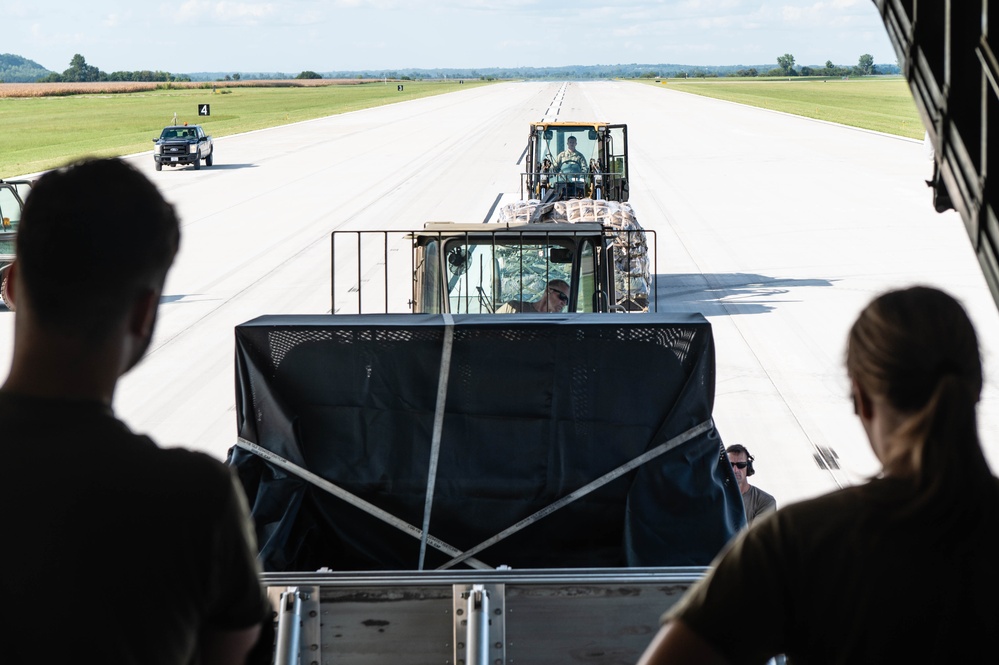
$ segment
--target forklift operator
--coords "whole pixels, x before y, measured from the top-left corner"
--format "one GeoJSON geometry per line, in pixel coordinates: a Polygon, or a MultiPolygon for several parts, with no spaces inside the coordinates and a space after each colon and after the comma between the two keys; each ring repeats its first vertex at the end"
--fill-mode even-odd
{"type": "Polygon", "coordinates": [[[548,283],[542,296],[536,301],[509,301],[496,310],[496,313],[560,313],[569,303],[569,286],[564,280],[556,279],[548,283]]]}
{"type": "Polygon", "coordinates": [[[557,173],[578,173],[583,174],[587,172],[587,160],[581,153],[576,150],[577,139],[573,136],[567,137],[567,148],[558,154],[556,158],[554,168],[557,173]]]}

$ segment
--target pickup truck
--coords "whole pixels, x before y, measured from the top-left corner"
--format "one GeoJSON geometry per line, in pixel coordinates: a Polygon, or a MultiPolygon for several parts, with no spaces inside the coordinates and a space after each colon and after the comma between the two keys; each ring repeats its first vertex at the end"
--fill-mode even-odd
{"type": "Polygon", "coordinates": [[[153,139],[154,145],[153,155],[156,170],[161,171],[164,165],[172,167],[191,164],[196,171],[200,169],[202,159],[206,166],[212,166],[214,158],[214,151],[212,138],[198,125],[172,125],[164,128],[158,138],[153,139]]]}

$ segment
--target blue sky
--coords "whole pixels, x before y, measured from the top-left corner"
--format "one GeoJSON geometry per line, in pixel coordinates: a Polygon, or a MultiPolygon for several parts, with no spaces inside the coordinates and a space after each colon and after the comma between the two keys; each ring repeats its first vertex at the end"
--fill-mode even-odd
{"type": "Polygon", "coordinates": [[[838,65],[855,65],[862,53],[872,54],[876,63],[896,63],[896,57],[872,0],[633,0],[629,2],[578,0],[263,0],[85,0],[0,0],[1,52],[23,56],[60,73],[76,52],[104,71],[149,69],[174,72],[284,72],[374,69],[515,67],[645,63],[701,65],[775,64],[777,56],[790,52],[798,65],[820,65],[829,60],[838,65]]]}

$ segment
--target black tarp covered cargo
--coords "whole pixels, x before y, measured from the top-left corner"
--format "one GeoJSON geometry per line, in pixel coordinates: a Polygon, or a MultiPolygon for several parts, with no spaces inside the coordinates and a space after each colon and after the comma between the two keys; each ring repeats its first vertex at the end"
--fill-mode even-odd
{"type": "Polygon", "coordinates": [[[742,503],[711,418],[714,389],[714,350],[710,326],[702,316],[652,313],[488,316],[394,315],[265,316],[236,327],[238,444],[229,454],[248,494],[265,570],[407,570],[458,566],[536,568],[705,565],[744,523],[742,503]]]}

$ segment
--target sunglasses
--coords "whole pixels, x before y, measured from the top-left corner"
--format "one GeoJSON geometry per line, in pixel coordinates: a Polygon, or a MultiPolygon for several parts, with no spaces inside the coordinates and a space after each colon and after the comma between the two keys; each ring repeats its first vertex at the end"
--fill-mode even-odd
{"type": "Polygon", "coordinates": [[[739,469],[743,469],[747,468],[748,464],[748,462],[731,462],[732,466],[739,469]]]}
{"type": "Polygon", "coordinates": [[[563,303],[568,303],[569,299],[567,295],[560,291],[551,287],[549,290],[555,292],[558,296],[559,300],[563,303]]]}

